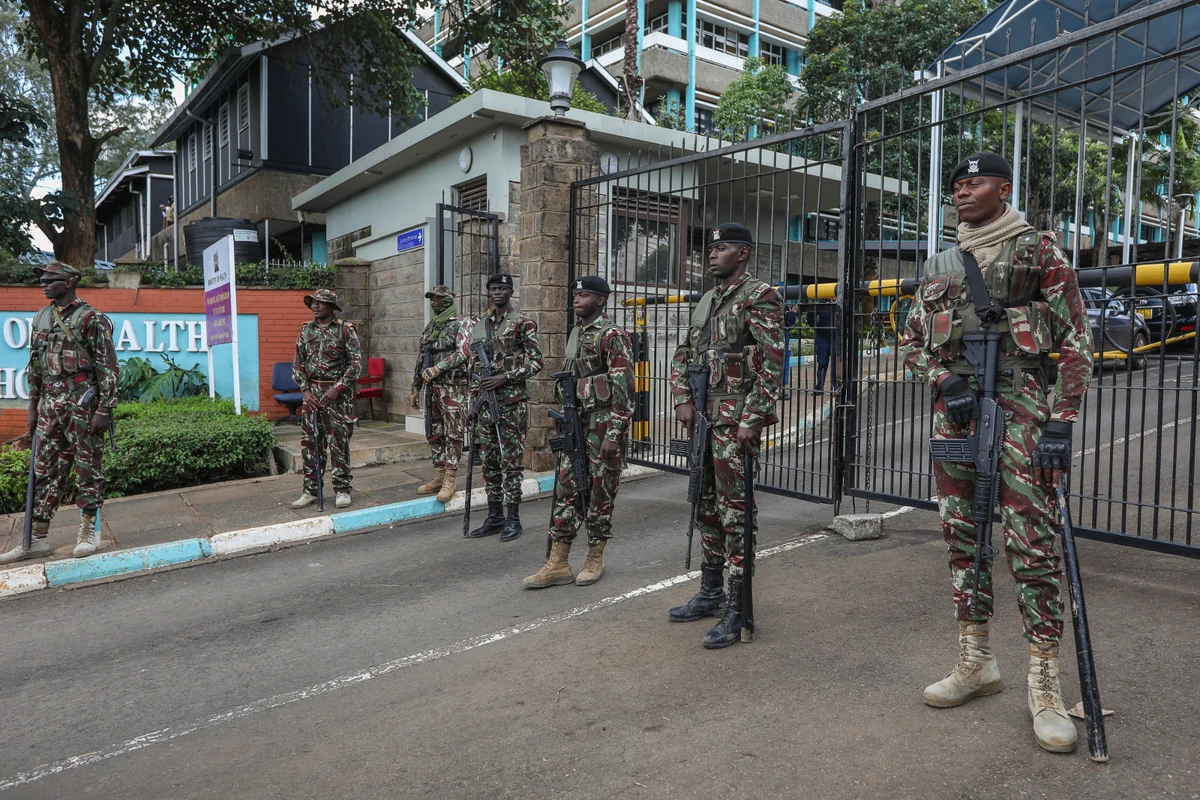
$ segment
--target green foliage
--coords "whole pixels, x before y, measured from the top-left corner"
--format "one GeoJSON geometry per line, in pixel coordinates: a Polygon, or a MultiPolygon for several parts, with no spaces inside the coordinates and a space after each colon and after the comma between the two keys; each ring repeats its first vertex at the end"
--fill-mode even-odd
{"type": "Polygon", "coordinates": [[[786,105],[793,98],[795,91],[785,70],[777,65],[766,65],[757,56],[746,59],[743,72],[721,95],[713,115],[713,123],[722,139],[733,141],[742,141],[760,137],[765,123],[772,126],[787,115],[786,105]]]}
{"type": "MultiPolygon", "coordinates": [[[[527,65],[499,70],[484,68],[476,78],[471,81],[470,92],[459,97],[459,100],[481,89],[487,89],[544,101],[549,101],[549,87],[544,73],[535,66],[527,65]]],[[[608,110],[599,100],[595,94],[585,91],[576,82],[572,95],[572,108],[603,114],[607,114],[608,110]]]]}
{"type": "Polygon", "coordinates": [[[139,405],[139,411],[130,413],[125,405],[117,406],[116,448],[106,449],[103,464],[107,496],[112,497],[208,483],[265,473],[265,456],[274,443],[273,424],[262,416],[234,416],[231,403],[198,399],[139,405]]]}
{"type": "Polygon", "coordinates": [[[10,93],[7,87],[0,86],[0,251],[18,257],[33,249],[25,227],[34,220],[38,205],[29,201],[23,175],[14,174],[12,168],[3,168],[3,164],[19,164],[27,160],[33,148],[33,138],[47,127],[46,121],[30,103],[10,93]]]}
{"type": "Polygon", "coordinates": [[[691,127],[687,118],[685,106],[681,103],[671,101],[665,96],[660,96],[656,102],[656,123],[658,127],[679,131],[687,131],[691,127]]]}
{"type": "Polygon", "coordinates": [[[152,403],[173,398],[180,398],[207,395],[208,387],[206,376],[197,368],[186,369],[164,354],[162,358],[168,367],[160,372],[149,359],[132,357],[121,362],[118,391],[120,402],[152,403]]]}
{"type": "Polygon", "coordinates": [[[337,270],[336,266],[312,262],[308,263],[282,264],[255,262],[237,265],[236,270],[236,277],[238,286],[259,286],[284,289],[302,289],[333,288],[337,270]]]}
{"type": "Polygon", "coordinates": [[[842,14],[823,17],[813,26],[805,53],[806,62],[800,78],[801,88],[805,95],[801,115],[814,122],[848,118],[856,104],[901,90],[914,71],[924,69],[995,4],[995,0],[908,0],[904,2],[868,4],[865,0],[846,0],[842,14]]]}
{"type": "Polygon", "coordinates": [[[25,505],[30,455],[30,449],[18,449],[4,444],[0,449],[0,514],[9,514],[23,510],[25,505]]]}

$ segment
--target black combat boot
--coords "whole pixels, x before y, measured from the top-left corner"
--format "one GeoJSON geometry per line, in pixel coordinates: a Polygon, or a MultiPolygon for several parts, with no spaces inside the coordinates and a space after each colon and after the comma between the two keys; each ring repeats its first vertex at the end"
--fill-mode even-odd
{"type": "Polygon", "coordinates": [[[510,503],[508,506],[508,515],[507,520],[500,538],[502,542],[509,542],[514,540],[522,535],[523,531],[519,515],[519,503],[510,503]]]}
{"type": "Polygon", "coordinates": [[[728,597],[723,617],[705,636],[702,641],[704,647],[710,649],[724,648],[740,641],[743,624],[742,603],[742,587],[743,583],[741,579],[730,577],[728,597]]]}
{"type": "Polygon", "coordinates": [[[488,515],[482,526],[470,532],[469,538],[480,538],[498,534],[505,526],[505,521],[503,513],[503,506],[502,502],[488,502],[488,515]]]}
{"type": "Polygon", "coordinates": [[[723,589],[723,565],[715,565],[701,564],[701,587],[699,592],[685,605],[669,609],[668,615],[671,622],[687,622],[696,621],[707,616],[715,616],[721,613],[722,607],[726,599],[723,589]]]}

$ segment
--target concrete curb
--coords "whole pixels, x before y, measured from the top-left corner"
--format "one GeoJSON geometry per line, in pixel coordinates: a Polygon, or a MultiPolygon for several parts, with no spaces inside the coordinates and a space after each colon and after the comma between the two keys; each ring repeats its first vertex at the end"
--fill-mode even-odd
{"type": "MultiPolygon", "coordinates": [[[[69,559],[0,570],[0,599],[52,587],[56,588],[123,575],[128,575],[164,567],[218,559],[282,544],[316,539],[328,536],[462,511],[466,502],[465,492],[460,491],[445,505],[432,496],[381,506],[216,534],[210,538],[194,538],[101,554],[82,559],[69,559]]],[[[548,474],[525,479],[522,483],[522,498],[533,498],[552,491],[555,475],[548,474]]],[[[654,468],[632,465],[622,473],[623,480],[658,472],[654,468]]],[[[486,490],[480,488],[472,491],[471,508],[487,505],[486,490]]]]}

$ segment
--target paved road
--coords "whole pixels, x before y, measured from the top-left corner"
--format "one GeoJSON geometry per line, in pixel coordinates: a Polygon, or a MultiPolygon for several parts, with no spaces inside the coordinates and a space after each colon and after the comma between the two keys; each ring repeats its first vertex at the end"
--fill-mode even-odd
{"type": "MultiPolygon", "coordinates": [[[[454,519],[383,530],[101,586],[4,600],[0,660],[0,793],[25,798],[778,797],[823,798],[1200,797],[1200,752],[1195,745],[1200,699],[1193,690],[1200,619],[1200,563],[1082,542],[1105,704],[1119,712],[1109,723],[1112,763],[1042,753],[1031,738],[1021,688],[1023,647],[1014,603],[1003,603],[993,635],[1009,690],[959,709],[938,712],[920,704],[919,689],[945,673],[955,653],[942,550],[926,511],[892,517],[884,540],[854,543],[819,534],[829,509],[774,497],[763,498],[761,549],[792,543],[761,561],[758,585],[759,642],[712,653],[698,646],[706,624],[667,624],[664,611],[692,594],[694,582],[681,582],[683,481],[659,476],[624,487],[607,577],[595,586],[522,592],[518,580],[538,566],[545,540],[533,533],[512,544],[462,541],[454,519]]],[[[528,504],[525,515],[534,531],[549,509],[545,501],[528,504]]],[[[1077,697],[1072,668],[1064,679],[1069,698],[1077,697]]],[[[1011,581],[999,581],[1000,596],[1011,598],[1011,581]]]]}

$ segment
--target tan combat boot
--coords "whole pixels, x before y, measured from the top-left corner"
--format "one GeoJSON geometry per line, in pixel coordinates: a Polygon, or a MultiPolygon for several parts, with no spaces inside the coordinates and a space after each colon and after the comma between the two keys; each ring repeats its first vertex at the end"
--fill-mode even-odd
{"type": "Polygon", "coordinates": [[[0,564],[13,563],[27,559],[47,557],[52,555],[53,551],[48,541],[49,521],[33,520],[32,529],[31,545],[29,549],[25,549],[22,541],[18,541],[17,547],[0,555],[0,564]]]}
{"type": "Polygon", "coordinates": [[[576,585],[585,586],[593,584],[600,580],[605,571],[603,560],[603,552],[608,539],[601,539],[598,544],[590,546],[584,563],[575,580],[576,585]]]}
{"type": "Polygon", "coordinates": [[[417,487],[416,492],[420,495],[435,494],[443,486],[445,472],[444,468],[437,468],[435,475],[430,481],[417,487]]]}
{"type": "Polygon", "coordinates": [[[1061,695],[1059,679],[1059,649],[1057,644],[1036,645],[1029,645],[1030,665],[1028,679],[1028,703],[1033,722],[1035,738],[1041,747],[1051,752],[1069,753],[1075,751],[1078,737],[1073,721],[1068,717],[1061,695]]]}
{"type": "Polygon", "coordinates": [[[988,641],[988,623],[973,623],[960,621],[960,656],[958,664],[946,678],[927,687],[923,693],[924,702],[932,707],[943,708],[959,706],[973,698],[995,694],[1003,690],[996,660],[988,641]]]}
{"type": "Polygon", "coordinates": [[[89,556],[95,553],[99,544],[100,535],[97,529],[98,509],[83,509],[81,513],[80,525],[77,537],[77,544],[73,551],[73,556],[77,558],[89,556]]]}
{"type": "Polygon", "coordinates": [[[571,546],[571,542],[561,542],[555,541],[552,546],[550,557],[541,569],[535,574],[524,579],[523,587],[527,589],[536,589],[569,584],[576,580],[568,561],[571,546]]]}
{"type": "Polygon", "coordinates": [[[456,471],[450,470],[445,470],[440,490],[437,495],[436,500],[444,504],[448,502],[453,497],[456,486],[456,471]]]}

